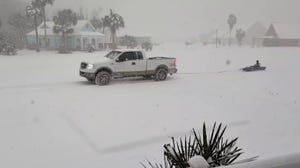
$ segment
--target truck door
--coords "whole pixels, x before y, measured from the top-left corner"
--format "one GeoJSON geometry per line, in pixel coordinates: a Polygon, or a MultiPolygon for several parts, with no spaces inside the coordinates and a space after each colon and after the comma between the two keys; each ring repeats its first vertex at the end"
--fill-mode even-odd
{"type": "Polygon", "coordinates": [[[116,59],[117,63],[115,65],[115,72],[121,75],[126,76],[133,76],[136,71],[136,53],[134,52],[125,52],[122,54],[116,59]]]}
{"type": "Polygon", "coordinates": [[[147,60],[146,59],[141,51],[139,51],[135,52],[136,56],[135,54],[136,58],[135,63],[135,68],[134,68],[137,74],[140,75],[145,75],[146,73],[147,60]]]}

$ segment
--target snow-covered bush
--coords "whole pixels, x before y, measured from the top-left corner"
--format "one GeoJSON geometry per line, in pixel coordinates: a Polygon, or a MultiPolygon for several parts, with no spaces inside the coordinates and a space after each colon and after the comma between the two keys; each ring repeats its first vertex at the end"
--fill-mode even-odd
{"type": "Polygon", "coordinates": [[[3,34],[5,33],[0,33],[0,54],[5,55],[16,55],[17,53],[15,42],[15,41],[11,36],[7,35],[3,34]]]}
{"type": "Polygon", "coordinates": [[[152,51],[153,47],[153,44],[150,42],[145,42],[141,44],[142,49],[146,50],[147,51],[152,51]]]}

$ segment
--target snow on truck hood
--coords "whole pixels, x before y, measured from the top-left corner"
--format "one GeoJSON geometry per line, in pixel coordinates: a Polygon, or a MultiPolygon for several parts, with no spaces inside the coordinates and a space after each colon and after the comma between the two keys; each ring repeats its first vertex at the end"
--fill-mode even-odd
{"type": "Polygon", "coordinates": [[[100,57],[98,57],[92,60],[86,61],[84,61],[85,63],[98,64],[108,63],[112,61],[112,60],[106,57],[102,56],[100,57]]]}
{"type": "Polygon", "coordinates": [[[95,63],[108,63],[112,61],[112,59],[102,56],[100,57],[98,57],[95,63]]]}

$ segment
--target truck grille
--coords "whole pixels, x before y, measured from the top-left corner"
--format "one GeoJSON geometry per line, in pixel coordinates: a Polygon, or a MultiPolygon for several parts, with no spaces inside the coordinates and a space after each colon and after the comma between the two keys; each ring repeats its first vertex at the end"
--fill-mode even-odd
{"type": "Polygon", "coordinates": [[[86,69],[86,68],[88,64],[83,62],[82,62],[80,66],[81,69],[86,69]]]}

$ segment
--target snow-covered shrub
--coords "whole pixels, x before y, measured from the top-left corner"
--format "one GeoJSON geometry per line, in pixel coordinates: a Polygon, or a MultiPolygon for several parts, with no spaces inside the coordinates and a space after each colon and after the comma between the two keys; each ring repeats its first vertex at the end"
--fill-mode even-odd
{"type": "Polygon", "coordinates": [[[60,48],[59,46],[58,52],[61,54],[68,54],[72,52],[72,51],[63,46],[61,46],[60,48]]]}
{"type": "Polygon", "coordinates": [[[152,51],[153,47],[153,44],[150,42],[145,42],[141,44],[142,49],[146,50],[147,51],[152,51]]]}
{"type": "Polygon", "coordinates": [[[0,33],[0,54],[5,55],[16,55],[17,53],[15,42],[15,41],[11,36],[7,35],[3,34],[5,33],[0,33]]]}
{"type": "Polygon", "coordinates": [[[125,47],[130,48],[132,49],[137,47],[138,45],[138,43],[135,37],[133,36],[126,35],[122,37],[120,37],[119,41],[119,45],[122,46],[127,46],[125,47]]]}

